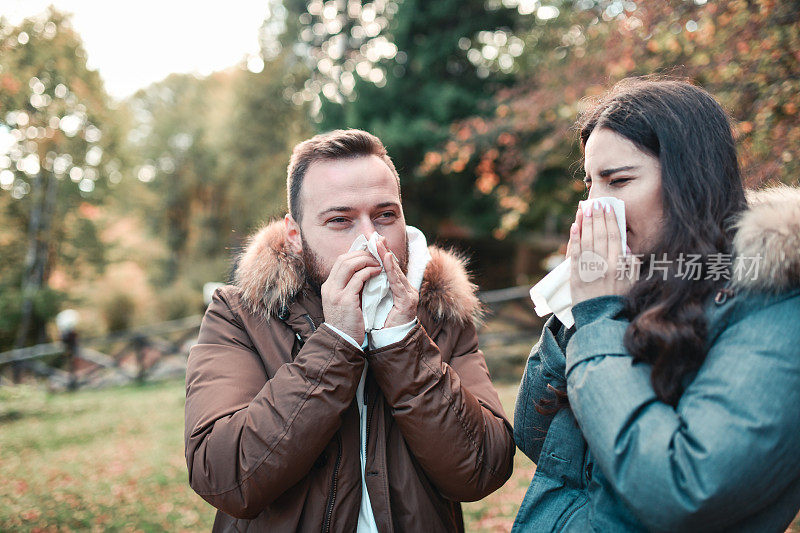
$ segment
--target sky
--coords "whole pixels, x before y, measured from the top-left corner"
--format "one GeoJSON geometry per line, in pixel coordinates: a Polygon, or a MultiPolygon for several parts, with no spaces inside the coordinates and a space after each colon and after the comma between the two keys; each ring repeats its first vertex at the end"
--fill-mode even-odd
{"type": "Polygon", "coordinates": [[[258,31],[268,11],[266,0],[231,0],[222,2],[175,0],[138,0],[130,2],[104,0],[0,0],[0,13],[12,23],[19,23],[23,18],[42,13],[50,4],[60,11],[72,13],[72,24],[83,40],[89,67],[98,70],[110,95],[117,99],[123,99],[138,90],[175,72],[205,75],[231,66],[259,52],[258,31]]]}

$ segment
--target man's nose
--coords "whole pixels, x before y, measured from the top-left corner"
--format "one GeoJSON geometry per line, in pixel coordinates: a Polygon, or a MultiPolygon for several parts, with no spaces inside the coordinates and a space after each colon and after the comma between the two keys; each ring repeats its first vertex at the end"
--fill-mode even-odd
{"type": "Polygon", "coordinates": [[[364,234],[368,238],[376,229],[371,217],[359,217],[357,224],[357,228],[360,234],[364,234]]]}

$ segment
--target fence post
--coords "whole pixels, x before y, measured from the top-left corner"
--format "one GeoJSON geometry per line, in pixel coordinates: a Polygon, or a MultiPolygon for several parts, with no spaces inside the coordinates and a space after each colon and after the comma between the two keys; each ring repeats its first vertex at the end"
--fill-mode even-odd
{"type": "Polygon", "coordinates": [[[76,361],[78,336],[76,330],[68,330],[63,333],[61,339],[64,344],[66,359],[67,357],[67,370],[69,374],[69,378],[67,386],[68,390],[74,390],[77,388],[76,361]]]}
{"type": "Polygon", "coordinates": [[[142,335],[136,335],[132,340],[132,344],[134,349],[137,366],[137,371],[136,380],[138,384],[144,383],[146,371],[145,368],[145,354],[144,349],[147,344],[146,338],[142,335]]]}

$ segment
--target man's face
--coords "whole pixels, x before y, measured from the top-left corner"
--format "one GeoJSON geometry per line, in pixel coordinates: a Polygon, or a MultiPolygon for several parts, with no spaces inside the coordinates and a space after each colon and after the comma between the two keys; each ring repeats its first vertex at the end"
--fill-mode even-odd
{"type": "Polygon", "coordinates": [[[354,240],[361,234],[369,237],[374,231],[385,237],[387,248],[394,253],[405,271],[408,259],[406,228],[396,179],[386,163],[377,156],[371,155],[346,159],[314,162],[307,170],[299,197],[303,221],[298,225],[288,216],[289,240],[296,250],[300,250],[305,261],[310,283],[318,287],[326,280],[336,259],[349,250],[354,240]]]}

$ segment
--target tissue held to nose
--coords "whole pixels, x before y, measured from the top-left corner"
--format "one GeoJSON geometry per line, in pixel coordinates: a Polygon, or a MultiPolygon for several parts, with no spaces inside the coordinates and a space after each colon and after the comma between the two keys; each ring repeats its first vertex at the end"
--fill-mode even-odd
{"type": "Polygon", "coordinates": [[[366,250],[381,264],[382,268],[381,272],[367,281],[364,286],[362,293],[362,312],[366,331],[382,328],[393,305],[393,301],[386,272],[381,257],[377,250],[377,243],[380,236],[377,232],[373,232],[369,239],[362,234],[353,242],[349,251],[366,250]]]}
{"type": "MultiPolygon", "coordinates": [[[[535,311],[539,317],[552,313],[569,329],[575,323],[571,312],[572,304],[570,289],[571,260],[568,258],[549,273],[530,290],[530,295],[535,307],[535,311]]],[[[598,202],[603,207],[610,206],[614,211],[620,232],[622,249],[628,251],[626,233],[625,206],[622,200],[612,197],[602,197],[591,200],[584,200],[579,203],[579,207],[584,210],[591,207],[594,202],[598,202]]]]}
{"type": "MultiPolygon", "coordinates": [[[[381,272],[367,281],[362,292],[362,311],[366,331],[383,328],[394,303],[386,271],[383,267],[381,272]]],[[[412,226],[406,226],[406,233],[408,241],[408,271],[406,275],[409,282],[418,291],[422,282],[424,271],[431,257],[424,234],[418,229],[412,226]]],[[[383,261],[378,252],[377,245],[380,235],[374,231],[369,238],[362,234],[357,237],[351,246],[349,251],[366,250],[383,266],[383,261]]]]}

